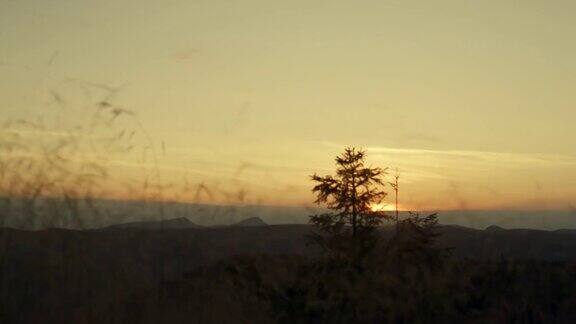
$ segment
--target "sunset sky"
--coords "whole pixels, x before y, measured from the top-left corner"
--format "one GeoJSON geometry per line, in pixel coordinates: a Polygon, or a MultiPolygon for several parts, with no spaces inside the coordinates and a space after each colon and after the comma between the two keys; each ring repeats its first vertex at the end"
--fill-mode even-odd
{"type": "MultiPolygon", "coordinates": [[[[212,188],[212,197],[204,193],[201,202],[279,205],[301,205],[313,202],[309,174],[328,174],[334,170],[333,158],[347,145],[367,148],[370,164],[400,170],[402,209],[567,209],[576,207],[576,151],[574,128],[576,117],[576,1],[366,1],[270,1],[170,0],[76,1],[0,0],[0,120],[83,116],[84,101],[93,100],[85,90],[96,93],[106,87],[118,88],[113,104],[132,111],[157,147],[166,146],[158,161],[163,181],[176,183],[185,178],[194,186],[202,184],[212,188]]],[[[110,163],[111,172],[119,175],[139,172],[132,156],[118,157],[110,163]]],[[[56,136],[61,129],[56,126],[42,133],[28,134],[31,138],[56,136]]],[[[192,201],[192,192],[180,199],[192,201]]]]}

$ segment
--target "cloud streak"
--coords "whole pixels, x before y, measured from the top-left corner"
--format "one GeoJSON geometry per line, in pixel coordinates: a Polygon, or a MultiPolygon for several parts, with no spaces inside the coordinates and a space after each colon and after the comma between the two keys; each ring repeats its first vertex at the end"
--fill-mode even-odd
{"type": "MultiPolygon", "coordinates": [[[[386,156],[392,158],[397,158],[415,165],[437,166],[444,163],[448,166],[453,166],[453,164],[460,164],[463,170],[473,166],[490,165],[507,168],[528,167],[576,167],[576,156],[557,154],[496,152],[484,151],[462,150],[439,150],[412,148],[396,148],[381,146],[371,146],[366,148],[371,156],[386,156]]],[[[324,146],[334,148],[342,148],[346,145],[324,141],[319,143],[324,146]]]]}
{"type": "Polygon", "coordinates": [[[479,151],[457,150],[441,150],[419,149],[405,149],[382,147],[368,147],[367,150],[372,153],[376,153],[405,156],[420,157],[427,157],[448,159],[452,159],[477,162],[491,164],[497,164],[503,166],[576,166],[576,158],[571,156],[552,154],[533,154],[513,153],[499,152],[479,151]]]}

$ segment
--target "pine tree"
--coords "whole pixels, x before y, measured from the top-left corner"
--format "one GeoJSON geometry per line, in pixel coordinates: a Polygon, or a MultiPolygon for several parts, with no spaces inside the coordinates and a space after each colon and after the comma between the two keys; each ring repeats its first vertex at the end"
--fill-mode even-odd
{"type": "MultiPolygon", "coordinates": [[[[386,169],[365,165],[366,151],[354,148],[346,148],[344,152],[336,158],[336,175],[321,176],[314,174],[311,178],[316,184],[312,190],[316,195],[315,203],[325,206],[334,212],[310,216],[310,222],[322,231],[331,235],[333,244],[347,244],[347,238],[351,238],[351,242],[360,242],[376,229],[387,216],[382,210],[375,210],[375,206],[380,205],[387,194],[383,189],[385,183],[383,178],[386,174],[386,169]]],[[[329,243],[320,236],[316,235],[316,241],[325,247],[330,248],[329,243]]]]}

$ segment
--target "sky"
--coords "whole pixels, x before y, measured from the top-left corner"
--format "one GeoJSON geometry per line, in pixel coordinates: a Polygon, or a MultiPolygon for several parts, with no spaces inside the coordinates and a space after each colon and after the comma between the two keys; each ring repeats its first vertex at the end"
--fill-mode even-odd
{"type": "MultiPolygon", "coordinates": [[[[576,205],[576,149],[572,132],[576,116],[574,89],[576,78],[576,43],[571,40],[576,32],[576,4],[572,1],[352,1],[178,0],[72,1],[0,0],[0,119],[35,120],[38,116],[53,121],[43,131],[27,134],[29,140],[58,138],[66,125],[83,124],[89,104],[105,100],[129,112],[142,136],[141,146],[154,146],[158,179],[166,184],[188,183],[179,199],[187,201],[276,205],[307,205],[313,201],[309,175],[333,173],[335,156],[347,145],[366,148],[370,164],[400,170],[401,209],[574,209],[576,205]]],[[[116,180],[127,175],[138,177],[142,169],[136,153],[110,157],[106,165],[116,180]]],[[[131,195],[115,190],[115,195],[125,198],[131,195]]]]}

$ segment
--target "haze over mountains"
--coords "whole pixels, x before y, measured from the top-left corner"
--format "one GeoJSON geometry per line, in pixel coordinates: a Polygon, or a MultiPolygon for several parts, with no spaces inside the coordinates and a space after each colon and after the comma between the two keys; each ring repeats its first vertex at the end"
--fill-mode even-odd
{"type": "MultiPolygon", "coordinates": [[[[82,229],[99,228],[131,222],[143,222],[173,219],[186,219],[196,226],[217,226],[232,225],[248,219],[257,218],[269,225],[288,224],[307,224],[310,215],[327,211],[315,206],[291,207],[280,206],[234,205],[218,205],[183,203],[167,203],[113,200],[95,200],[90,205],[80,202],[74,211],[64,210],[52,211],[49,207],[43,208],[43,204],[48,206],[48,199],[36,201],[37,210],[32,214],[26,206],[27,201],[12,199],[11,208],[0,209],[0,227],[9,227],[25,229],[59,228],[82,229]]],[[[467,210],[438,212],[439,223],[447,225],[458,225],[478,229],[482,229],[494,225],[507,229],[516,228],[526,228],[547,230],[568,229],[576,229],[576,211],[567,209],[556,211],[521,211],[513,210],[501,211],[467,210]]],[[[401,216],[406,216],[408,212],[401,212],[401,216]]],[[[420,212],[424,214],[433,212],[420,212]]]]}
{"type": "Polygon", "coordinates": [[[187,218],[182,217],[178,218],[164,220],[154,221],[141,221],[124,223],[112,225],[106,228],[111,229],[154,229],[158,230],[171,229],[198,228],[202,226],[197,225],[187,219],[187,218]]]}
{"type": "MultiPolygon", "coordinates": [[[[145,221],[140,221],[117,224],[106,227],[105,229],[135,229],[158,230],[183,229],[198,228],[205,227],[196,224],[184,217],[179,218],[145,221]]],[[[216,227],[225,227],[229,226],[238,227],[248,227],[269,226],[258,217],[252,217],[230,225],[225,225],[213,226],[216,227]]]]}

